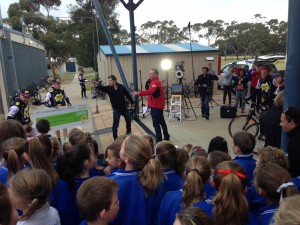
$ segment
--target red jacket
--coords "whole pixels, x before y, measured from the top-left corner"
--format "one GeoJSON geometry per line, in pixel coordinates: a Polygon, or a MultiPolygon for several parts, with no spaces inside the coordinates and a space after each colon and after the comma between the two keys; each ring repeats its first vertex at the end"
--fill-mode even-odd
{"type": "Polygon", "coordinates": [[[150,86],[148,90],[144,91],[140,91],[139,94],[140,96],[144,96],[148,95],[148,106],[154,108],[164,109],[165,105],[165,94],[163,90],[162,84],[159,78],[157,77],[153,78],[152,78],[150,82],[150,86]],[[160,96],[156,98],[152,95],[156,92],[157,88],[159,88],[160,96]]]}

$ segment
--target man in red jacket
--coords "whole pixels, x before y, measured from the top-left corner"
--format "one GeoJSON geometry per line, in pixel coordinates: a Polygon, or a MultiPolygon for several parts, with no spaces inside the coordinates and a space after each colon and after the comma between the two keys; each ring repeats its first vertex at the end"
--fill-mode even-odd
{"type": "Polygon", "coordinates": [[[137,95],[142,96],[144,96],[148,95],[148,105],[151,109],[151,114],[153,122],[153,126],[155,130],[156,136],[156,143],[162,141],[162,136],[161,129],[162,127],[164,138],[164,140],[169,140],[170,138],[167,127],[164,117],[163,112],[163,110],[165,106],[165,96],[161,82],[158,76],[159,73],[157,69],[150,69],[149,73],[150,79],[150,86],[148,90],[144,91],[136,92],[132,92],[133,96],[137,95]]]}

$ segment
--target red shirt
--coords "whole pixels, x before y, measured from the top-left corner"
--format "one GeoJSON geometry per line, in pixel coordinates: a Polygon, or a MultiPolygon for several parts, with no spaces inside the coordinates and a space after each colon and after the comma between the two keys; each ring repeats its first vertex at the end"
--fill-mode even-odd
{"type": "Polygon", "coordinates": [[[259,80],[260,75],[260,71],[258,70],[256,70],[252,72],[251,75],[252,75],[251,86],[252,88],[256,88],[258,80],[259,80]]]}
{"type": "Polygon", "coordinates": [[[150,82],[150,86],[149,89],[144,91],[140,91],[139,94],[140,96],[144,96],[148,95],[148,106],[154,108],[164,109],[165,105],[165,95],[160,79],[157,77],[153,78],[152,78],[150,82]],[[157,90],[158,87],[161,95],[159,97],[155,98],[151,95],[157,90]]]}

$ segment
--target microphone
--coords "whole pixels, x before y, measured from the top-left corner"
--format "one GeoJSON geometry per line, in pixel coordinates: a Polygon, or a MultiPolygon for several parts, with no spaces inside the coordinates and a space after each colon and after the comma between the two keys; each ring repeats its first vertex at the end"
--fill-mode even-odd
{"type": "Polygon", "coordinates": [[[188,26],[190,29],[190,24],[191,22],[189,21],[188,26]]]}

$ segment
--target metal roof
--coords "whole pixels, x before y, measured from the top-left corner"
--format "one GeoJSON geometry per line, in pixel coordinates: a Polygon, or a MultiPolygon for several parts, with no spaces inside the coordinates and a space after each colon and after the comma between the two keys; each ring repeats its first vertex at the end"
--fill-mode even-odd
{"type": "MultiPolygon", "coordinates": [[[[154,54],[173,53],[178,53],[189,52],[191,51],[190,44],[191,43],[178,43],[176,44],[153,44],[137,45],[136,48],[136,53],[139,54],[154,54]]],[[[195,43],[192,43],[192,51],[195,52],[206,52],[219,51],[219,49],[206,46],[195,43]]],[[[120,55],[130,55],[131,53],[131,45],[115,45],[115,49],[117,54],[120,55]]],[[[113,54],[109,45],[104,45],[100,46],[100,48],[103,53],[108,56],[113,54]]]]}
{"type": "Polygon", "coordinates": [[[17,34],[17,35],[26,37],[30,39],[35,42],[44,47],[44,44],[37,40],[31,36],[25,33],[20,32],[16,30],[14,30],[5,26],[4,27],[1,23],[0,25],[0,29],[2,29],[11,33],[17,34]]]}

